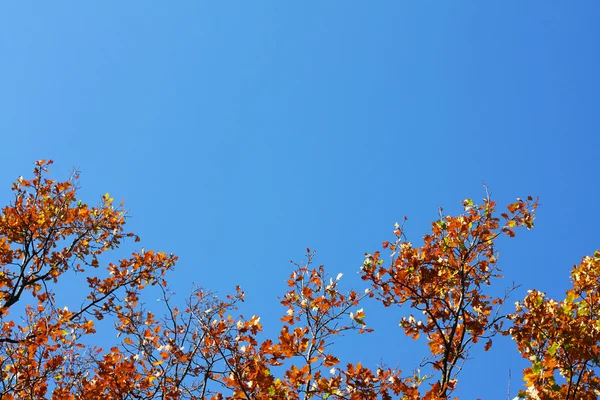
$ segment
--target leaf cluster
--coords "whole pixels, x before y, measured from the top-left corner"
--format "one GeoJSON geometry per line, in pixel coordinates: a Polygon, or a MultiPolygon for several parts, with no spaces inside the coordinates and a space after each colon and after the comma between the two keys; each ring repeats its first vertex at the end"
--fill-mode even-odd
{"type": "Polygon", "coordinates": [[[30,181],[20,178],[13,185],[14,200],[2,210],[0,218],[0,398],[9,399],[374,399],[440,400],[451,398],[459,382],[460,371],[474,345],[489,351],[495,334],[511,335],[520,352],[532,364],[522,372],[526,388],[518,393],[521,399],[595,399],[600,393],[599,367],[600,341],[600,252],[585,258],[572,270],[572,287],[560,303],[546,297],[544,293],[532,289],[508,316],[501,313],[512,287],[501,297],[491,295],[490,286],[501,277],[496,246],[500,236],[514,237],[518,228],[532,229],[538,201],[531,198],[517,200],[500,213],[488,194],[479,206],[469,199],[463,201],[464,212],[457,216],[439,215],[419,247],[406,239],[403,225],[395,224],[393,240],[384,242],[381,250],[366,255],[359,273],[369,287],[363,291],[341,290],[342,272],[332,277],[323,266],[314,266],[315,251],[307,250],[305,263],[295,263],[280,301],[283,310],[277,337],[267,338],[259,316],[244,317],[237,310],[245,295],[240,287],[224,299],[201,287],[194,287],[183,306],[177,304],[167,286],[166,273],[174,267],[177,256],[140,248],[124,259],[105,263],[106,256],[127,242],[139,242],[137,235],[125,231],[126,211],[106,193],[95,207],[78,200],[77,171],[65,182],[48,179],[50,161],[37,161],[30,181]],[[424,375],[418,370],[411,374],[382,365],[371,368],[361,363],[359,348],[354,362],[343,363],[335,351],[336,338],[343,334],[365,334],[373,331],[367,324],[366,307],[379,303],[393,313],[408,309],[414,312],[398,322],[406,337],[426,340],[430,351],[421,366],[431,371],[424,375]],[[56,294],[68,273],[80,278],[86,295],[75,305],[59,304],[56,294]],[[91,345],[100,320],[110,320],[118,339],[108,350],[91,345]],[[142,297],[150,286],[161,294],[162,315],[146,306],[142,297]],[[22,316],[16,305],[24,306],[22,316]]]}

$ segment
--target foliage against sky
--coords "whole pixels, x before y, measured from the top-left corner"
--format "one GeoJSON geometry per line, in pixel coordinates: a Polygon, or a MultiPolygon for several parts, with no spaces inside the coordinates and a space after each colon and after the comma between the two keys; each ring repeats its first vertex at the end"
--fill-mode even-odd
{"type": "Polygon", "coordinates": [[[140,243],[138,235],[124,231],[127,213],[106,193],[94,208],[78,199],[78,171],[65,182],[47,178],[52,161],[37,160],[32,180],[21,177],[13,184],[14,200],[1,210],[0,227],[0,397],[8,399],[183,399],[370,399],[437,400],[458,399],[454,394],[474,346],[489,352],[497,335],[511,336],[530,365],[522,371],[526,389],[518,391],[518,398],[537,400],[592,400],[600,394],[599,366],[600,334],[600,250],[585,258],[571,272],[571,288],[563,301],[556,301],[535,289],[507,315],[501,309],[515,287],[507,289],[503,297],[492,296],[489,287],[499,278],[497,242],[503,236],[514,238],[516,228],[533,228],[538,201],[518,199],[499,214],[489,192],[480,206],[469,199],[463,201],[463,213],[457,216],[444,215],[442,209],[420,248],[406,240],[403,225],[395,224],[395,241],[382,243],[383,248],[392,252],[388,264],[378,251],[366,255],[359,276],[370,285],[364,292],[343,291],[337,286],[344,273],[333,278],[323,266],[314,266],[315,252],[307,248],[307,262],[295,265],[287,282],[288,290],[279,300],[285,311],[277,337],[262,337],[263,325],[258,314],[249,318],[239,314],[238,305],[246,299],[242,288],[236,286],[234,294],[221,297],[199,286],[191,291],[185,303],[178,305],[166,279],[178,257],[142,248],[123,258],[105,263],[102,256],[119,248],[128,238],[140,243]],[[412,312],[399,323],[407,337],[426,339],[429,350],[424,355],[424,361],[410,373],[386,365],[384,361],[371,368],[360,362],[368,347],[353,347],[352,357],[360,359],[344,363],[337,352],[339,336],[348,333],[373,333],[366,322],[364,308],[370,298],[379,301],[387,309],[408,308],[412,312]],[[65,283],[82,288],[85,295],[65,306],[58,293],[69,290],[65,283]],[[147,290],[152,287],[160,289],[159,307],[147,306],[147,290]],[[96,325],[107,319],[111,327],[97,330],[96,325]],[[107,341],[107,334],[116,333],[116,342],[107,341]]]}
{"type": "MultiPolygon", "coordinates": [[[[106,191],[131,210],[130,228],[141,235],[146,246],[178,254],[180,261],[169,282],[182,297],[192,281],[226,294],[239,283],[244,285],[248,310],[269,309],[281,293],[274,289],[289,276],[289,259],[302,260],[304,247],[318,250],[318,263],[343,274],[349,286],[361,287],[355,272],[365,253],[377,248],[406,214],[406,234],[417,245],[441,205],[453,215],[464,198],[483,198],[482,179],[502,205],[527,192],[542,198],[535,230],[503,244],[499,261],[508,287],[513,280],[521,285],[510,302],[524,297],[528,289],[537,288],[558,299],[568,289],[569,269],[597,248],[594,214],[598,203],[597,177],[598,119],[598,5],[593,1],[553,4],[542,1],[429,5],[386,1],[375,4],[239,4],[183,2],[159,5],[135,2],[86,5],[74,2],[55,4],[7,3],[0,14],[1,83],[0,132],[4,149],[1,187],[7,188],[38,159],[53,158],[57,177],[78,166],[83,176],[81,196],[91,202],[106,191]]],[[[489,353],[494,363],[475,352],[457,394],[467,399],[504,393],[511,368],[513,393],[522,384],[517,372],[525,366],[516,352],[497,351],[515,344],[500,337],[489,353]]],[[[373,347],[364,364],[374,365],[384,353],[410,366],[422,360],[413,343],[402,341],[397,319],[385,321],[376,307],[369,312],[375,332],[356,343],[373,347]],[[390,336],[378,334],[392,327],[398,330],[390,336]]],[[[280,318],[275,310],[261,320],[275,322],[280,318]]],[[[8,204],[11,195],[2,190],[0,204],[8,204]]],[[[343,355],[352,355],[351,344],[343,355]]]]}

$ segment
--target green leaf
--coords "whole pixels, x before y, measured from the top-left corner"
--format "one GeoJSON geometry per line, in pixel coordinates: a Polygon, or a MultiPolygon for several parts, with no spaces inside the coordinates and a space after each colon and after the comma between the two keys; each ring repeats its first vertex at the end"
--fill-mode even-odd
{"type": "Polygon", "coordinates": [[[536,300],[535,306],[538,307],[543,303],[543,298],[540,296],[538,296],[536,300]]]}
{"type": "Polygon", "coordinates": [[[474,204],[472,200],[468,198],[463,201],[463,205],[465,210],[466,211],[474,206],[474,204]]]}
{"type": "Polygon", "coordinates": [[[585,303],[581,302],[578,303],[578,308],[577,315],[580,316],[584,316],[589,315],[589,311],[585,303]]]}
{"type": "Polygon", "coordinates": [[[560,347],[558,343],[554,343],[548,350],[548,353],[553,357],[556,352],[556,350],[560,347]]]}

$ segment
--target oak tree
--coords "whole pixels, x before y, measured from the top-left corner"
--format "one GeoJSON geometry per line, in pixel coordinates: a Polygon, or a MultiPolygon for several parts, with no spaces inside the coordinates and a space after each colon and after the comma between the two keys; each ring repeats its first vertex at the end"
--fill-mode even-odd
{"type": "Polygon", "coordinates": [[[0,231],[0,396],[4,399],[384,399],[451,399],[459,381],[459,373],[473,345],[489,349],[496,334],[513,336],[520,353],[532,363],[523,372],[525,389],[518,394],[523,399],[597,399],[600,382],[594,371],[598,368],[600,331],[598,282],[600,271],[600,253],[585,258],[572,272],[572,287],[560,303],[533,289],[508,315],[501,309],[509,294],[497,297],[488,289],[500,276],[496,247],[499,236],[514,237],[518,227],[532,228],[538,202],[530,197],[511,204],[501,213],[488,194],[479,205],[468,199],[463,202],[464,212],[456,216],[439,215],[419,247],[407,240],[402,225],[396,224],[392,241],[383,242],[383,249],[366,255],[359,274],[370,287],[360,291],[343,291],[340,286],[342,273],[333,276],[314,262],[315,253],[308,248],[305,263],[295,263],[280,300],[283,309],[278,335],[267,337],[259,316],[243,317],[237,309],[245,294],[238,286],[230,296],[220,297],[201,287],[193,287],[184,305],[176,302],[168,288],[166,274],[175,266],[176,255],[140,249],[117,261],[110,256],[129,239],[134,245],[140,238],[125,230],[126,212],[106,193],[95,207],[78,199],[77,172],[64,182],[49,179],[50,160],[37,162],[31,179],[19,178],[13,185],[14,200],[1,210],[0,231]],[[428,379],[390,367],[362,365],[359,352],[351,363],[343,362],[334,345],[339,334],[369,334],[365,311],[379,302],[392,313],[399,307],[414,313],[400,320],[401,329],[410,338],[427,340],[429,351],[423,364],[432,367],[428,379]],[[57,291],[77,281],[79,301],[63,304],[57,291]],[[142,297],[149,289],[160,292],[162,310],[147,308],[142,297]],[[117,339],[94,340],[107,321],[117,339]]]}

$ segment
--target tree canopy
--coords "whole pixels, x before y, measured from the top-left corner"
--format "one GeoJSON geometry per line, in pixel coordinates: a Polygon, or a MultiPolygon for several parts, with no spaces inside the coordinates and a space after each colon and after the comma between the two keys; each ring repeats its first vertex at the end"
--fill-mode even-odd
{"type": "Polygon", "coordinates": [[[595,400],[600,393],[600,382],[596,374],[600,361],[600,295],[598,291],[600,272],[600,252],[587,256],[571,270],[572,287],[562,300],[554,300],[534,289],[510,311],[505,297],[494,297],[489,289],[501,277],[497,264],[496,240],[502,236],[514,237],[519,228],[532,229],[538,202],[534,198],[518,199],[501,212],[488,194],[479,205],[469,199],[463,201],[463,212],[455,217],[441,213],[419,247],[405,237],[402,224],[396,224],[393,239],[383,242],[382,249],[366,254],[359,276],[370,285],[369,290],[344,292],[339,288],[340,274],[333,276],[313,262],[315,252],[307,249],[306,262],[295,264],[281,298],[282,314],[278,337],[265,338],[259,315],[245,318],[236,311],[245,294],[240,287],[224,298],[200,287],[193,288],[184,305],[178,305],[171,296],[165,275],[174,268],[177,256],[141,248],[123,259],[109,259],[126,240],[138,242],[140,237],[125,230],[126,214],[123,204],[117,205],[107,193],[95,207],[78,199],[78,173],[63,182],[47,178],[51,161],[37,161],[31,180],[20,177],[13,185],[14,200],[2,210],[0,222],[0,394],[3,399],[382,399],[450,400],[460,380],[460,368],[473,345],[490,349],[495,335],[512,336],[521,354],[531,364],[523,372],[524,388],[517,396],[524,399],[595,400]],[[426,340],[431,353],[423,355],[432,373],[424,377],[387,367],[362,365],[359,350],[354,361],[344,365],[334,350],[337,335],[370,333],[364,309],[367,302],[379,302],[393,314],[397,307],[415,312],[399,321],[402,331],[415,340],[426,340]],[[80,301],[66,306],[56,299],[58,293],[80,278],[85,292],[80,301]],[[94,342],[97,323],[109,320],[118,339],[108,348],[99,347],[106,339],[94,342]],[[162,293],[161,314],[147,308],[141,298],[150,286],[162,293]]]}

